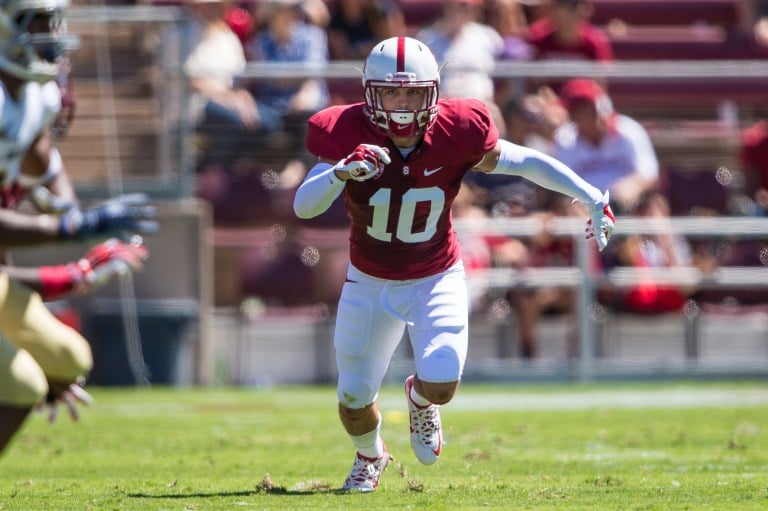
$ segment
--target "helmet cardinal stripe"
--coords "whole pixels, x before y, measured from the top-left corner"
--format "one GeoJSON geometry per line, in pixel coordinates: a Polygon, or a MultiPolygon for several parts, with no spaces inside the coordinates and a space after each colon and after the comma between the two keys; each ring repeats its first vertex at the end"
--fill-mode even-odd
{"type": "Polygon", "coordinates": [[[397,72],[405,72],[405,37],[398,37],[397,56],[397,61],[396,68],[397,72]]]}

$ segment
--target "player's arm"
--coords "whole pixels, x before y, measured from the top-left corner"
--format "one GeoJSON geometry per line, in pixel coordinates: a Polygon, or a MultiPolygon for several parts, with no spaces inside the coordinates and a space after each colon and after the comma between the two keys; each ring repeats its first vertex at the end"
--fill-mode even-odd
{"type": "Polygon", "coordinates": [[[24,188],[31,191],[31,197],[35,205],[43,212],[60,212],[77,205],[76,192],[67,173],[60,153],[53,143],[53,139],[49,129],[45,129],[29,147],[21,162],[19,184],[24,188]]]}
{"type": "Polygon", "coordinates": [[[28,267],[6,266],[0,265],[0,271],[8,274],[10,278],[23,284],[37,292],[46,300],[57,298],[70,294],[80,295],[94,291],[107,283],[114,277],[142,270],[149,253],[141,238],[137,236],[128,243],[115,239],[110,239],[95,246],[86,254],[76,261],[55,266],[28,267]]]}
{"type": "Polygon", "coordinates": [[[521,176],[543,187],[572,197],[585,205],[590,212],[590,223],[587,228],[587,237],[596,237],[600,250],[604,249],[612,232],[615,221],[614,216],[608,204],[609,200],[608,192],[602,192],[579,176],[565,164],[540,151],[503,140],[499,140],[494,148],[486,154],[476,166],[479,171],[489,173],[521,176]]]}
{"type": "Polygon", "coordinates": [[[352,153],[334,164],[329,160],[321,158],[311,170],[297,190],[293,203],[295,214],[300,218],[306,219],[317,216],[328,210],[332,203],[340,194],[347,180],[364,181],[376,177],[391,160],[386,149],[370,144],[360,144],[352,153]]]}

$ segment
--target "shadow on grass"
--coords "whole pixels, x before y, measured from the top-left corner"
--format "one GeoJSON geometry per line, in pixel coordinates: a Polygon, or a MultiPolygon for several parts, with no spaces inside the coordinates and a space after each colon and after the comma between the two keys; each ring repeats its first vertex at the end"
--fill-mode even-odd
{"type": "Polygon", "coordinates": [[[290,496],[303,496],[319,494],[336,495],[349,495],[355,493],[339,489],[319,488],[297,489],[289,489],[280,487],[265,489],[258,489],[246,491],[220,492],[200,492],[186,493],[164,494],[158,494],[139,492],[127,493],[129,497],[141,499],[172,499],[195,498],[226,497],[243,497],[263,495],[290,496]]]}

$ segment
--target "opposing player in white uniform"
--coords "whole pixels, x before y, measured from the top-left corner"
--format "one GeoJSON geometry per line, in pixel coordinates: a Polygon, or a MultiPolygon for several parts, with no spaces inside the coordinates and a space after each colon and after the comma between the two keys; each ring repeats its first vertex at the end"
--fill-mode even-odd
{"type": "Polygon", "coordinates": [[[293,204],[296,215],[307,219],[322,213],[342,194],[351,219],[350,247],[351,263],[339,301],[334,340],[339,377],[338,392],[340,419],[357,450],[353,467],[342,487],[347,490],[374,491],[390,458],[380,434],[381,418],[377,404],[378,392],[393,353],[407,328],[415,359],[416,373],[405,381],[413,452],[421,463],[429,464],[437,461],[443,445],[439,406],[451,400],[460,382],[467,351],[468,306],[466,280],[450,212],[464,175],[471,170],[523,176],[547,188],[575,197],[590,211],[586,237],[595,237],[600,249],[604,248],[615,224],[606,194],[584,181],[565,165],[537,151],[501,140],[485,104],[474,99],[438,99],[439,69],[432,52],[418,40],[395,36],[376,45],[365,62],[363,77],[365,103],[331,107],[314,115],[309,122],[307,148],[319,158],[297,191],[293,204]]]}
{"type": "MultiPolygon", "coordinates": [[[[79,208],[71,185],[65,173],[61,156],[51,142],[50,127],[59,110],[61,101],[59,91],[53,80],[57,76],[65,42],[59,29],[66,0],[0,0],[0,248],[72,239],[104,238],[113,233],[127,236],[133,232],[153,231],[157,227],[154,210],[143,195],[123,196],[89,209],[79,208]],[[34,213],[16,211],[16,206],[28,197],[42,210],[34,213]]],[[[52,403],[63,399],[75,418],[74,402],[78,399],[87,401],[88,396],[78,385],[93,365],[90,345],[78,332],[59,321],[45,306],[43,300],[74,292],[87,292],[116,274],[140,268],[148,252],[141,243],[127,243],[113,238],[95,246],[84,258],[70,264],[34,268],[0,267],[0,453],[4,449],[23,423],[32,408],[46,399],[52,403]]]]}

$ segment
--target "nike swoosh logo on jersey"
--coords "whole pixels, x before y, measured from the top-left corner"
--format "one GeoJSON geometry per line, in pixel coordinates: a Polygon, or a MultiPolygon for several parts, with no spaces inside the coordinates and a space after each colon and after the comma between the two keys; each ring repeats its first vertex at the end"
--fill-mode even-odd
{"type": "Polygon", "coordinates": [[[433,169],[425,169],[424,172],[424,176],[427,177],[443,169],[442,165],[441,167],[440,167],[433,169]]]}

